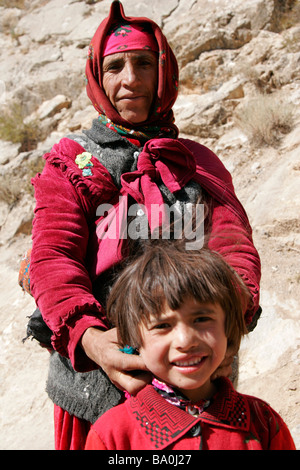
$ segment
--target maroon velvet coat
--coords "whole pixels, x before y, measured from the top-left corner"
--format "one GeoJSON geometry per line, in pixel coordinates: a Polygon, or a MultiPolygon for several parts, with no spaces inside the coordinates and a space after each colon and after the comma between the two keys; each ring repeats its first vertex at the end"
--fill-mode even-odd
{"type": "Polygon", "coordinates": [[[34,179],[35,193],[37,201],[33,226],[33,246],[30,271],[32,292],[47,324],[53,332],[52,344],[60,354],[70,358],[76,371],[86,371],[96,367],[84,354],[81,348],[77,346],[84,331],[90,326],[108,328],[104,310],[92,293],[92,282],[108,267],[121,260],[120,240],[100,240],[97,231],[100,218],[95,215],[99,204],[110,203],[120,210],[129,193],[138,202],[147,206],[157,202],[161,195],[155,183],[160,176],[171,192],[178,190],[190,179],[198,181],[211,197],[212,226],[209,247],[223,255],[226,260],[243,278],[251,293],[251,304],[246,314],[246,322],[250,322],[259,305],[260,260],[252,241],[251,230],[245,211],[236,197],[230,175],[221,162],[208,148],[189,140],[155,139],[148,142],[139,157],[138,171],[123,175],[121,192],[114,184],[108,171],[95,157],[91,157],[92,171],[89,176],[83,176],[82,171],[75,162],[76,156],[83,153],[84,149],[77,143],[68,139],[62,139],[46,156],[46,165],[43,172],[34,179]]]}

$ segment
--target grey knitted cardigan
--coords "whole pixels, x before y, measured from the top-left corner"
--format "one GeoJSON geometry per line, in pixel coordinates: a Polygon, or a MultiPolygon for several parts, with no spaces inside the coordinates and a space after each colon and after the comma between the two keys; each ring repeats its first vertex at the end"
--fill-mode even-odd
{"type": "MultiPolygon", "coordinates": [[[[107,410],[119,403],[123,395],[109,380],[105,373],[100,369],[84,373],[75,372],[69,359],[61,356],[56,352],[52,352],[50,359],[50,364],[46,390],[51,400],[57,405],[71,414],[92,423],[107,410]]],[[[116,186],[120,188],[120,178],[123,173],[136,170],[137,157],[142,149],[137,147],[113,131],[102,125],[98,120],[94,120],[92,128],[80,135],[72,135],[66,136],[77,142],[88,152],[92,153],[107,169],[110,173],[116,186]]],[[[172,205],[178,202],[183,204],[189,202],[195,203],[201,193],[201,187],[196,183],[191,181],[181,190],[174,195],[169,192],[162,182],[158,184],[166,204],[172,205]]],[[[102,290],[100,286],[95,295],[99,301],[105,303],[105,295],[107,295],[107,288],[102,290]]]]}

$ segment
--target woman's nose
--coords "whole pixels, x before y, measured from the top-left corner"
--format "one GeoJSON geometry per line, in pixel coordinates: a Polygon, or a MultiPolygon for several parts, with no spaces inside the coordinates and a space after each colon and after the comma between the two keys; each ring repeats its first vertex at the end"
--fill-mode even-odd
{"type": "Polygon", "coordinates": [[[138,82],[138,74],[136,69],[133,64],[132,64],[129,62],[127,62],[123,69],[122,74],[122,79],[123,85],[131,85],[131,86],[137,82],[138,82]]]}

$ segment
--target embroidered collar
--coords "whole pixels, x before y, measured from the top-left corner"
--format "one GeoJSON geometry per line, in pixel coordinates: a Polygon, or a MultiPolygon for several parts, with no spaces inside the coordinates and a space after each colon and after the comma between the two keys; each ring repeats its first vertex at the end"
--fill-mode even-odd
{"type": "Polygon", "coordinates": [[[126,404],[135,418],[142,432],[145,433],[149,441],[149,449],[161,450],[165,448],[182,437],[198,423],[207,423],[213,426],[242,431],[248,431],[250,426],[250,414],[248,402],[244,396],[235,391],[232,385],[228,379],[222,378],[218,380],[218,391],[211,405],[202,412],[199,416],[195,417],[183,410],[179,407],[169,403],[156,391],[152,385],[148,385],[134,397],[128,400],[126,404]]]}
{"type": "Polygon", "coordinates": [[[194,416],[202,413],[211,404],[211,400],[201,400],[195,403],[194,403],[189,400],[176,389],[171,387],[155,378],[154,377],[152,384],[155,390],[171,404],[176,406],[194,416]]]}

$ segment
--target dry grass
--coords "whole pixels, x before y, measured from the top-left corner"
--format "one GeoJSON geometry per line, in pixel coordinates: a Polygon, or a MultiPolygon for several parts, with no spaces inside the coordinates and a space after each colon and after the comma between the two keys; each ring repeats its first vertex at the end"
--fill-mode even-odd
{"type": "MultiPolygon", "coordinates": [[[[42,132],[37,121],[28,122],[24,121],[24,115],[21,104],[12,103],[8,108],[1,110],[0,119],[0,139],[11,142],[15,144],[19,144],[18,152],[29,152],[35,149],[38,143],[42,138],[42,132]]],[[[33,195],[33,190],[30,181],[32,177],[43,169],[44,164],[44,160],[41,158],[36,161],[32,160],[24,160],[17,172],[13,170],[5,173],[0,176],[0,201],[4,202],[11,206],[20,200],[23,194],[26,193],[33,195]]]]}
{"type": "Polygon", "coordinates": [[[0,0],[0,6],[2,7],[11,8],[15,8],[24,9],[25,7],[25,0],[0,0]]]}
{"type": "Polygon", "coordinates": [[[45,160],[41,156],[33,161],[24,161],[21,168],[17,172],[13,171],[8,172],[5,174],[0,175],[0,202],[4,202],[11,207],[19,201],[20,201],[25,194],[30,194],[33,198],[34,194],[34,189],[31,183],[31,180],[37,173],[42,172],[45,164],[45,160]]]}
{"type": "Polygon", "coordinates": [[[25,117],[23,113],[22,106],[19,104],[12,104],[10,107],[0,113],[0,139],[14,143],[19,143],[20,145],[19,152],[29,151],[35,149],[41,137],[41,131],[37,122],[24,122],[25,117]]]}
{"type": "Polygon", "coordinates": [[[1,174],[0,179],[0,200],[1,202],[5,202],[7,205],[12,206],[18,201],[21,199],[22,191],[20,187],[20,181],[13,180],[7,179],[3,176],[1,174]]]}
{"type": "Polygon", "coordinates": [[[298,0],[288,0],[287,2],[286,0],[286,4],[282,9],[282,11],[283,9],[281,17],[279,14],[278,24],[279,22],[279,31],[282,31],[288,29],[292,27],[300,22],[300,1],[298,0]]]}
{"type": "Polygon", "coordinates": [[[294,107],[292,104],[285,102],[275,93],[273,94],[259,94],[237,111],[235,118],[236,123],[249,138],[252,143],[257,146],[274,146],[278,145],[283,136],[291,131],[293,126],[294,107]]]}

